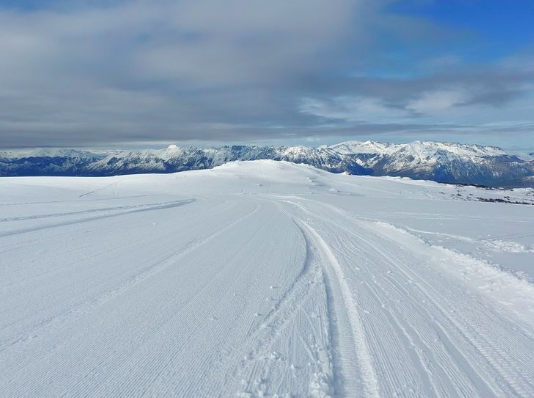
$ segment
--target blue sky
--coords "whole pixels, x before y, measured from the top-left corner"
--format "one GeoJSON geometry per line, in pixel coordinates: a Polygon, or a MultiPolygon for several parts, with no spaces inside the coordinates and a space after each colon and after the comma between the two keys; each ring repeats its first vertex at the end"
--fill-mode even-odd
{"type": "Polygon", "coordinates": [[[475,61],[490,61],[496,57],[506,56],[516,51],[521,51],[530,46],[534,46],[534,32],[532,19],[534,14],[534,2],[530,0],[513,0],[509,1],[497,0],[439,0],[418,2],[414,1],[398,2],[391,7],[395,11],[416,17],[425,18],[434,22],[453,29],[463,29],[472,33],[472,44],[469,49],[471,59],[475,61]]]}
{"type": "Polygon", "coordinates": [[[496,145],[512,149],[534,149],[534,29],[530,20],[534,12],[534,2],[530,0],[311,0],[201,0],[141,0],[119,1],[92,0],[0,1],[0,147],[70,146],[75,147],[156,147],[171,143],[205,145],[234,143],[322,145],[353,139],[401,142],[416,140],[444,140],[496,145]]]}

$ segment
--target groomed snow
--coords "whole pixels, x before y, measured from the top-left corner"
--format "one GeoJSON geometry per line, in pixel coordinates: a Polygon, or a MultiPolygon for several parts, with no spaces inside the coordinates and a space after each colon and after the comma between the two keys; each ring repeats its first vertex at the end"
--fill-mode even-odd
{"type": "Polygon", "coordinates": [[[236,162],[209,170],[163,175],[136,175],[105,178],[1,178],[0,183],[0,392],[1,398],[122,397],[530,397],[534,394],[534,205],[480,202],[478,198],[523,202],[533,201],[531,190],[492,191],[402,179],[335,175],[306,166],[274,161],[236,162]]]}

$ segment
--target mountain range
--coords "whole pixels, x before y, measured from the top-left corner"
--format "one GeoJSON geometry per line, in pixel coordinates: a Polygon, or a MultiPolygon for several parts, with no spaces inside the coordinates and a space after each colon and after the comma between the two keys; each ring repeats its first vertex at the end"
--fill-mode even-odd
{"type": "Polygon", "coordinates": [[[428,141],[417,141],[405,144],[397,144],[368,141],[364,142],[348,141],[336,145],[315,147],[295,146],[226,146],[218,148],[202,148],[171,146],[160,150],[127,150],[93,151],[66,149],[44,149],[0,152],[0,176],[106,176],[145,173],[169,173],[190,170],[208,169],[232,161],[247,161],[265,159],[280,160],[306,164],[335,173],[344,172],[357,175],[386,176],[397,176],[447,183],[479,185],[491,187],[534,187],[534,161],[528,161],[512,155],[497,147],[428,141]]]}

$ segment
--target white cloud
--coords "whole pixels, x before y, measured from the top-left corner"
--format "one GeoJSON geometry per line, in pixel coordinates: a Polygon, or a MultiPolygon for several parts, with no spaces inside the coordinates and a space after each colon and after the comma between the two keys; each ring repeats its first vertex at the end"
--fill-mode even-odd
{"type": "Polygon", "coordinates": [[[441,111],[447,110],[455,106],[460,105],[469,100],[469,95],[464,91],[458,89],[456,90],[449,90],[429,92],[423,93],[419,98],[408,103],[406,108],[422,114],[430,114],[441,111]]]}
{"type": "Polygon", "coordinates": [[[325,100],[321,100],[309,98],[302,98],[299,105],[299,111],[305,114],[320,117],[327,119],[334,119],[346,122],[393,122],[405,119],[409,116],[407,111],[402,109],[397,109],[387,106],[380,100],[376,98],[353,96],[343,96],[325,100]]]}

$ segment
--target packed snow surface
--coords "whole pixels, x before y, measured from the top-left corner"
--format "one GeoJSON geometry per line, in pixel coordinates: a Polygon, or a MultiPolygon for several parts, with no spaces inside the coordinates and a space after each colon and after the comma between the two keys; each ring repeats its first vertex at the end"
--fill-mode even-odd
{"type": "Polygon", "coordinates": [[[308,166],[269,161],[231,163],[209,170],[160,175],[137,175],[103,178],[73,178],[41,177],[0,179],[0,394],[1,398],[122,397],[534,397],[534,206],[504,202],[531,203],[531,190],[493,191],[396,178],[379,178],[329,174],[308,166]]]}

